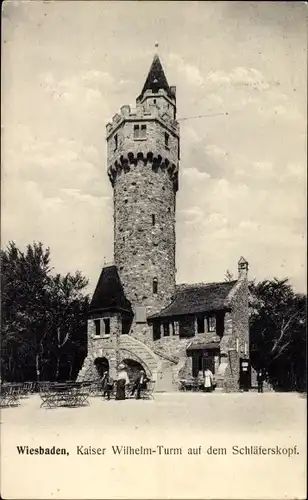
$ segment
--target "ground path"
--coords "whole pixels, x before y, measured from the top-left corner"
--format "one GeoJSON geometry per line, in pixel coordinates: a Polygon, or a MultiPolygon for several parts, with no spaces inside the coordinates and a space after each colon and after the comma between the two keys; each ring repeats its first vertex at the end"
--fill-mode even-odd
{"type": "Polygon", "coordinates": [[[272,393],[258,394],[253,392],[229,394],[178,393],[168,394],[155,394],[155,401],[106,401],[99,398],[90,398],[90,406],[79,408],[58,408],[51,410],[40,408],[40,399],[38,395],[23,399],[20,407],[1,410],[1,455],[2,497],[7,498],[201,498],[304,498],[305,476],[305,425],[306,399],[296,394],[284,394],[272,393]],[[240,446],[291,447],[297,446],[299,454],[291,457],[277,456],[232,455],[232,446],[240,446]],[[67,449],[69,456],[56,456],[18,455],[16,445],[34,447],[49,447],[54,446],[67,449]],[[140,456],[114,455],[112,446],[127,446],[157,449],[152,455],[140,456]],[[77,446],[106,448],[104,456],[83,456],[77,454],[77,446]],[[206,452],[211,446],[222,450],[227,448],[227,455],[210,455],[206,452]],[[182,449],[182,455],[164,455],[164,449],[182,449]],[[201,445],[202,455],[187,456],[188,448],[198,449],[201,445]],[[158,446],[163,455],[158,456],[158,446]]]}

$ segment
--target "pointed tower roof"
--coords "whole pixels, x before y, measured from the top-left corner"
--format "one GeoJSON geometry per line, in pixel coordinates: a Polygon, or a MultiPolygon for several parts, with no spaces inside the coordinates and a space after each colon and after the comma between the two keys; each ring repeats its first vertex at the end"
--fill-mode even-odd
{"type": "Polygon", "coordinates": [[[131,303],[126,299],[117,269],[116,265],[111,265],[103,268],[94,293],[90,306],[90,313],[103,311],[110,312],[118,312],[131,313],[131,303]]]}
{"type": "Polygon", "coordinates": [[[248,264],[247,260],[242,256],[241,256],[240,260],[238,262],[239,266],[240,265],[248,264]]]}
{"type": "Polygon", "coordinates": [[[169,95],[170,91],[170,88],[166,77],[160,60],[158,54],[155,54],[154,58],[147,77],[143,88],[141,94],[142,96],[147,90],[151,90],[156,93],[159,89],[165,89],[169,95]]]}

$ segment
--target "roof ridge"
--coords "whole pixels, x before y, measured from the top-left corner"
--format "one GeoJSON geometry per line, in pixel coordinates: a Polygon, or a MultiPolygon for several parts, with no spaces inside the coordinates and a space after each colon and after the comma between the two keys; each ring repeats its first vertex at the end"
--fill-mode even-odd
{"type": "Polygon", "coordinates": [[[168,318],[173,316],[192,315],[208,313],[215,311],[226,310],[230,307],[227,302],[231,289],[232,291],[238,282],[238,280],[230,282],[217,282],[204,284],[183,286],[181,289],[177,289],[172,302],[158,313],[151,315],[148,319],[168,318]]]}
{"type": "Polygon", "coordinates": [[[238,280],[233,280],[229,281],[223,281],[207,282],[191,283],[180,283],[175,286],[177,287],[197,287],[214,285],[233,284],[237,283],[238,280]]]}

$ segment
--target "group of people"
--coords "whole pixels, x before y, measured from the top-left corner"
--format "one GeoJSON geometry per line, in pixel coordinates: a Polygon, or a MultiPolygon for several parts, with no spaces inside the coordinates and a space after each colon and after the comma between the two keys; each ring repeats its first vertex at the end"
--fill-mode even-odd
{"type": "MultiPolygon", "coordinates": [[[[126,387],[131,383],[129,378],[124,364],[120,364],[118,368],[118,372],[115,382],[110,376],[109,371],[105,371],[102,380],[103,396],[110,400],[110,396],[113,390],[114,382],[116,385],[116,393],[115,400],[126,400],[126,387]]],[[[138,374],[133,383],[130,395],[135,397],[136,399],[140,399],[142,391],[146,390],[149,379],[146,375],[144,370],[140,370],[138,374]]]]}
{"type": "MultiPolygon", "coordinates": [[[[212,392],[215,388],[215,383],[213,373],[208,369],[207,368],[204,372],[204,388],[205,392],[212,392]]],[[[257,372],[257,381],[258,393],[263,393],[263,386],[266,379],[266,373],[263,369],[259,369],[257,372]]]]}

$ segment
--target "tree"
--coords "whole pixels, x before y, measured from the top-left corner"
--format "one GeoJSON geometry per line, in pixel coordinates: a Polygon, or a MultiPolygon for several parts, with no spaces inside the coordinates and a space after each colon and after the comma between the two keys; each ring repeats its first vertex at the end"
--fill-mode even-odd
{"type": "Polygon", "coordinates": [[[262,368],[267,372],[273,384],[276,388],[303,390],[306,386],[306,321],[307,317],[306,302],[306,295],[295,293],[288,279],[279,280],[275,278],[271,280],[266,280],[256,284],[251,284],[250,288],[252,300],[251,307],[250,329],[251,347],[251,360],[257,369],[262,368]]]}
{"type": "Polygon", "coordinates": [[[230,282],[234,280],[234,279],[233,275],[229,269],[228,268],[225,274],[225,280],[226,282],[230,282]]]}
{"type": "MultiPolygon", "coordinates": [[[[44,248],[42,243],[35,243],[28,245],[25,252],[20,251],[14,242],[10,242],[6,249],[1,252],[1,260],[2,280],[1,284],[2,300],[2,336],[1,367],[2,377],[7,380],[39,380],[43,378],[51,380],[60,377],[60,358],[65,349],[70,350],[68,356],[72,364],[80,354],[85,355],[86,335],[86,316],[88,297],[83,294],[88,281],[77,271],[75,275],[69,274],[63,277],[59,274],[54,277],[50,263],[50,250],[44,248]],[[53,363],[53,358],[58,359],[58,370],[57,361],[53,363]]],[[[69,371],[73,374],[73,366],[69,371]]]]}
{"type": "Polygon", "coordinates": [[[50,255],[49,249],[44,250],[42,243],[35,243],[27,246],[25,254],[18,249],[14,242],[10,242],[6,250],[1,252],[2,290],[1,298],[2,312],[2,349],[8,357],[9,373],[16,372],[18,366],[21,371],[25,360],[32,366],[36,365],[36,371],[38,379],[40,372],[40,359],[43,341],[46,334],[46,304],[48,300],[48,279],[50,255]]]}
{"type": "Polygon", "coordinates": [[[51,279],[51,305],[52,317],[51,319],[52,325],[50,337],[50,346],[56,358],[56,364],[55,379],[59,380],[60,371],[61,357],[65,356],[66,362],[70,366],[69,375],[69,379],[72,373],[74,358],[73,354],[81,348],[80,340],[86,326],[86,318],[85,314],[88,304],[88,297],[83,295],[83,292],[88,283],[87,279],[78,271],[73,276],[70,272],[64,276],[58,274],[51,279]]]}

